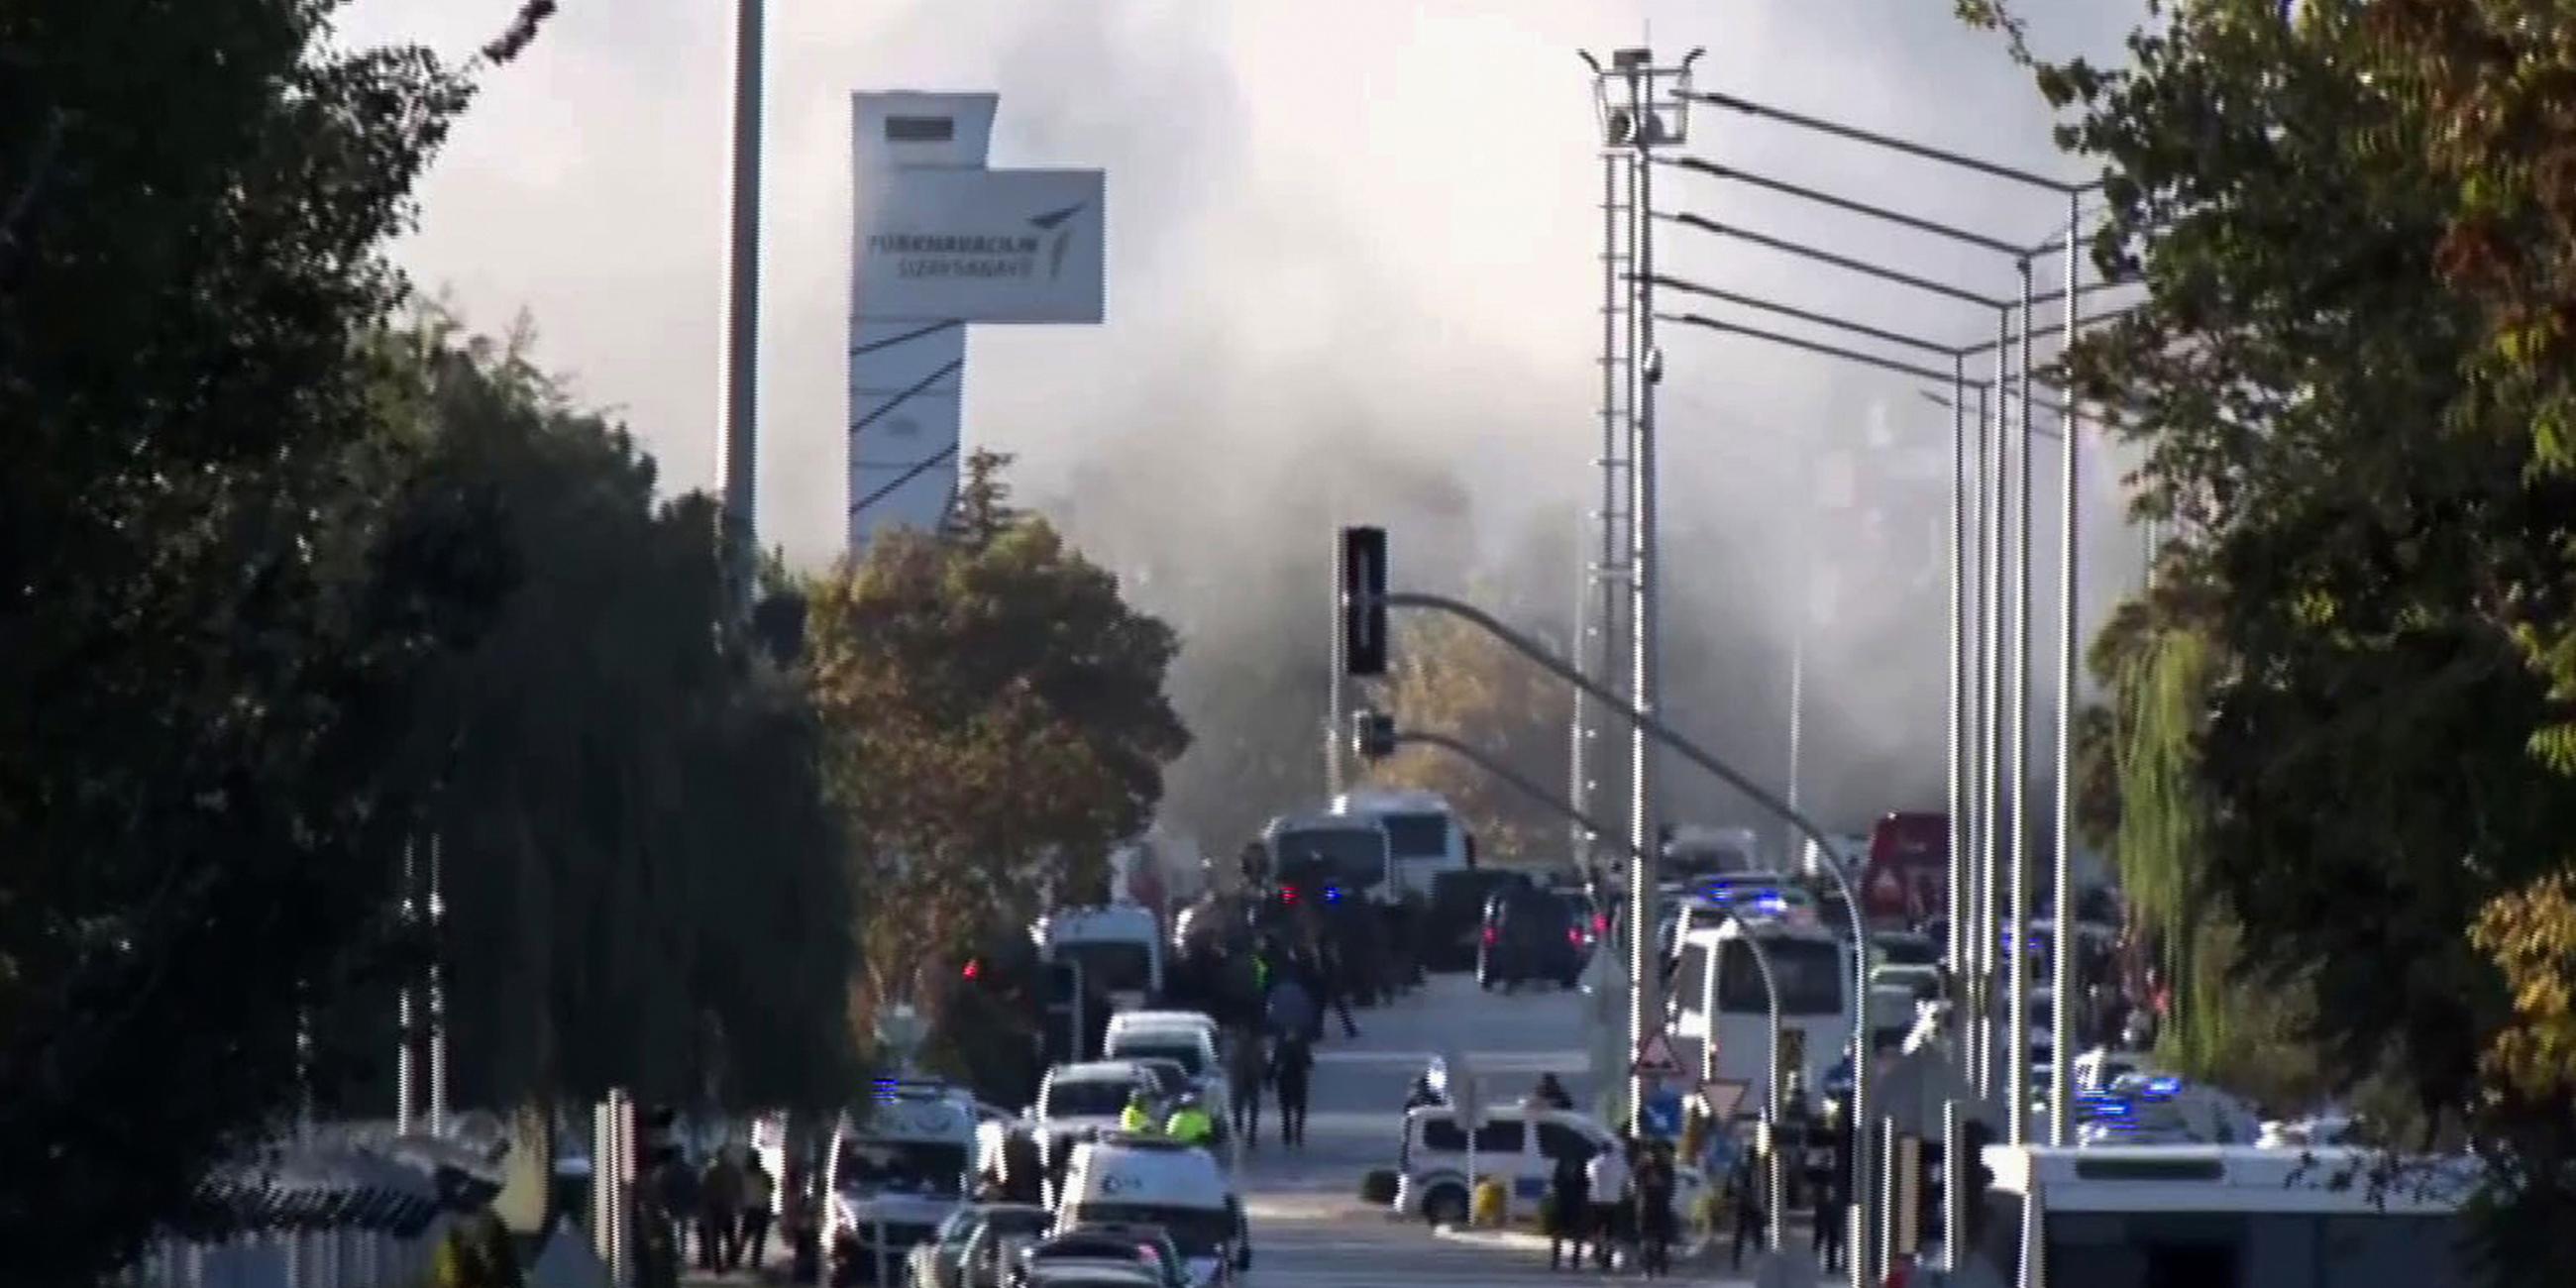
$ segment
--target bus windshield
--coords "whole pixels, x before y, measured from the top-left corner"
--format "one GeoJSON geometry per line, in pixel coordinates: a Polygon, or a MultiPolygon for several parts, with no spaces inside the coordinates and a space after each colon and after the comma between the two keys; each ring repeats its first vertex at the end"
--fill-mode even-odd
{"type": "MultiPolygon", "coordinates": [[[[1778,986],[1783,1016],[1822,1016],[1842,1014],[1845,986],[1843,953],[1836,943],[1818,939],[1774,937],[1760,941],[1778,986]]],[[[1721,1012],[1758,1015],[1767,1014],[1768,1000],[1761,973],[1745,940],[1725,939],[1719,975],[1718,998],[1721,1012]]]]}
{"type": "Polygon", "coordinates": [[[1449,850],[1450,820],[1447,815],[1435,812],[1383,813],[1376,817],[1387,834],[1390,852],[1398,859],[1445,857],[1449,850]]]}
{"type": "Polygon", "coordinates": [[[1274,840],[1274,871],[1282,874],[1311,865],[1337,884],[1356,889],[1371,889],[1383,883],[1386,875],[1389,848],[1383,831],[1368,829],[1284,829],[1274,840]]]}
{"type": "Polygon", "coordinates": [[[1055,945],[1054,952],[1059,959],[1079,964],[1087,986],[1110,992],[1150,990],[1152,983],[1151,951],[1147,945],[1132,940],[1066,940],[1055,945]]]}

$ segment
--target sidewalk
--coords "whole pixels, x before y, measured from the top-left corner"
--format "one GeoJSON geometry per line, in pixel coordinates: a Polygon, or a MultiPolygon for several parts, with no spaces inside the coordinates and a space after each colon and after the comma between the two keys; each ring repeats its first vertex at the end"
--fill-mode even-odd
{"type": "MultiPolygon", "coordinates": [[[[1771,1254],[1749,1253],[1741,1271],[1728,1264],[1732,1232],[1674,1245],[1672,1282],[1707,1286],[1711,1288],[1762,1288],[1767,1283],[1838,1285],[1845,1277],[1816,1271],[1812,1257],[1806,1254],[1812,1233],[1806,1220],[1793,1217],[1783,1228],[1785,1266],[1767,1280],[1762,1278],[1762,1258],[1771,1254]]],[[[1549,1238],[1526,1229],[1463,1228],[1442,1226],[1433,1228],[1433,1236],[1447,1241],[1505,1251],[1541,1260],[1549,1253],[1549,1238]]],[[[1616,1273],[1634,1275],[1633,1267],[1624,1266],[1616,1273]]]]}

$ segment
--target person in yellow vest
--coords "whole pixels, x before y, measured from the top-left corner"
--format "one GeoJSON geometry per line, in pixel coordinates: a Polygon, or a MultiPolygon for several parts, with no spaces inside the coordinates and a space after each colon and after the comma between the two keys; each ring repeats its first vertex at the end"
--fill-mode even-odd
{"type": "Polygon", "coordinates": [[[1154,1133],[1157,1129],[1157,1124],[1145,1090],[1141,1087],[1132,1091],[1129,1100],[1120,1117],[1120,1131],[1133,1133],[1154,1133]]]}
{"type": "Polygon", "coordinates": [[[1197,1096],[1184,1098],[1163,1125],[1165,1134],[1181,1143],[1204,1147],[1213,1142],[1215,1122],[1202,1106],[1197,1096]]]}

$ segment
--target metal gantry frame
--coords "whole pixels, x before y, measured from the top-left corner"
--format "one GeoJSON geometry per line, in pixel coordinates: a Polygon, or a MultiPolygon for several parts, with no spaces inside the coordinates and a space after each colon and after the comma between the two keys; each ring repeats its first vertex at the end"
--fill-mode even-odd
{"type": "MultiPolygon", "coordinates": [[[[1588,53],[1581,55],[1591,73],[1602,139],[1610,164],[1624,158],[1627,183],[1625,286],[1624,359],[1616,365],[1626,387],[1625,437],[1627,642],[1630,677],[1625,703],[1642,717],[1630,727],[1628,892],[1632,918],[1645,925],[1654,921],[1657,818],[1656,748],[1642,720],[1657,708],[1660,654],[1657,624],[1659,572],[1654,388],[1662,374],[1653,336],[1652,165],[1656,147],[1686,142],[1691,68],[1705,50],[1693,49],[1675,64],[1657,65],[1649,49],[1616,50],[1607,69],[1588,53]]],[[[1646,936],[1631,935],[1629,1026],[1631,1040],[1639,1045],[1660,1028],[1646,936]]],[[[1625,1092],[1632,1125],[1642,1111],[1643,1085],[1632,1074],[1625,1092]]],[[[1611,370],[1610,334],[1616,325],[1605,316],[1605,371],[1611,370]]],[[[1616,478],[1604,464],[1605,500],[1614,493],[1616,478]]],[[[1619,248],[1605,243],[1605,268],[1621,266],[1610,258],[1619,248]]],[[[1615,427],[1605,413],[1605,438],[1615,427]]]]}
{"type": "MultiPolygon", "coordinates": [[[[1971,885],[1989,885],[1996,840],[1993,825],[1975,820],[1994,811],[1994,775],[1976,768],[2004,731],[2014,739],[2010,749],[1996,748],[2011,766],[2012,931],[2006,951],[2012,1029],[2007,1036],[2011,1139],[2022,1140],[2028,1118],[2025,1008],[2029,973],[2020,966],[2027,941],[2027,815],[2023,808],[2030,750],[2025,705],[2029,691],[2028,622],[2031,457],[2034,306],[2052,297],[2032,290],[2030,264],[2038,255],[2063,250],[2066,282],[2053,296],[2063,300],[2066,318],[2059,330],[2069,346],[2083,323],[2077,301],[2090,290],[2110,289],[2115,283],[2084,284],[2080,269],[2082,195],[2098,185],[2074,183],[1725,94],[1694,93],[1692,99],[1743,114],[2047,191],[2065,198],[2066,222],[2062,237],[2033,248],[1712,162],[1676,162],[1699,172],[1880,219],[2012,257],[2017,268],[2021,327],[2014,336],[2010,307],[1998,308],[1997,375],[1992,387],[2000,394],[2013,387],[2006,358],[2017,337],[2022,367],[2018,534],[2011,551],[2017,608],[2011,628],[2016,657],[1991,680],[2011,685],[2001,712],[1974,692],[1990,681],[1982,664],[1975,680],[1964,680],[1972,652],[1995,654],[1963,641],[1954,622],[1951,667],[1952,947],[1954,963],[1965,955],[1979,986],[1991,981],[1992,926],[1989,909],[1975,909],[1976,945],[1963,944],[1959,934],[1959,858],[1963,851],[1976,853],[1981,878],[1971,885]],[[1981,727],[2002,715],[2005,731],[1980,727],[1977,748],[1964,758],[1965,706],[1974,706],[1981,727]],[[1972,791],[1979,808],[1962,809],[1972,791]]],[[[2050,1138],[2062,1144],[2071,1133],[2069,1086],[2072,927],[2071,852],[2072,707],[2077,627],[2080,423],[2070,390],[2058,460],[2062,495],[2059,536],[2061,585],[2057,621],[2055,838],[2051,976],[2054,981],[2050,1138]]],[[[1931,281],[1692,216],[1680,218],[1702,228],[1957,298],[1974,295],[1931,281]]],[[[1888,1272],[1885,1248],[1870,1252],[1871,1222],[1855,1221],[1851,1279],[1856,1286],[1888,1272]]],[[[1989,445],[1996,455],[1981,479],[2001,482],[2015,436],[2007,432],[2009,398],[1997,398],[1993,432],[1979,450],[1982,463],[1989,445]]],[[[2006,488],[1979,487],[1979,544],[1991,533],[1999,545],[2004,533],[1997,510],[2006,488]]],[[[1953,517],[1954,619],[1966,588],[1963,525],[1953,517]]],[[[2000,606],[1996,594],[1985,594],[1979,634],[1991,638],[2000,606]]],[[[1980,995],[1966,1031],[1974,1035],[1991,1021],[1980,995]]],[[[1965,487],[1964,461],[1954,451],[1954,496],[1965,487]]],[[[1855,1134],[1855,1170],[1865,1173],[1863,1131],[1855,1134]]],[[[1980,591],[2001,592],[2000,577],[1982,576],[1980,591]]],[[[1964,402],[1964,385],[1954,383],[1954,423],[1964,402]]],[[[1988,1063],[1980,1052],[1972,1057],[1982,1084],[1988,1063]]],[[[1964,378],[1965,351],[1954,356],[1954,376],[1964,378]]],[[[1981,574],[2001,571],[1980,561],[1981,574]]]]}

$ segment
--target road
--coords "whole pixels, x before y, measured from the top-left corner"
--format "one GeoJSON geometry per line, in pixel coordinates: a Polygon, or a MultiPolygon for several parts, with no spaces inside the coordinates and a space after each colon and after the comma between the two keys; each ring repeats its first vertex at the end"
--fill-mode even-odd
{"type": "MultiPolygon", "coordinates": [[[[1290,1155],[1278,1145],[1274,1115],[1265,1113],[1263,1141],[1247,1156],[1245,1198],[1254,1226],[1256,1264],[1247,1279],[1254,1288],[1403,1288],[1408,1285],[1532,1285],[1634,1281],[1634,1275],[1550,1272],[1540,1251],[1454,1241],[1436,1235],[1420,1222],[1399,1222],[1358,1202],[1358,1186],[1366,1170],[1393,1165],[1399,1112],[1409,1083],[1434,1053],[1460,1050],[1485,1077],[1489,1100],[1517,1101],[1544,1072],[1555,1072],[1581,1104],[1589,1104],[1594,1089],[1585,1073],[1579,994],[1540,989],[1509,996],[1478,991],[1469,975],[1434,975],[1426,988],[1389,1006],[1352,1013],[1363,1031],[1355,1041],[1341,1038],[1337,1029],[1319,1050],[1307,1148],[1290,1155]]],[[[1663,1282],[1678,1285],[1735,1285],[1751,1281],[1687,1271],[1663,1282]]]]}

